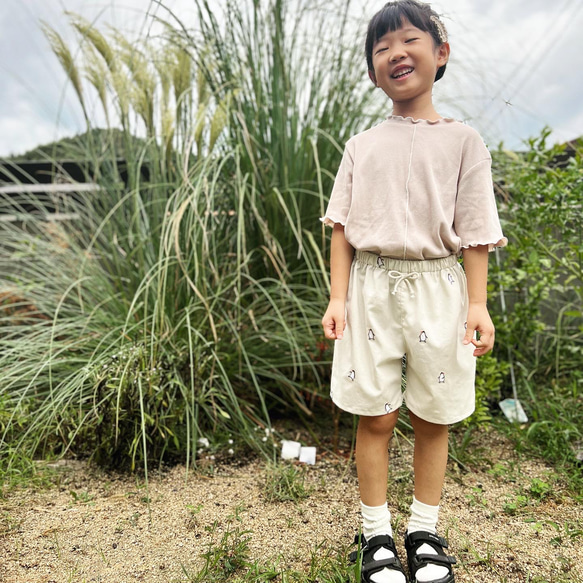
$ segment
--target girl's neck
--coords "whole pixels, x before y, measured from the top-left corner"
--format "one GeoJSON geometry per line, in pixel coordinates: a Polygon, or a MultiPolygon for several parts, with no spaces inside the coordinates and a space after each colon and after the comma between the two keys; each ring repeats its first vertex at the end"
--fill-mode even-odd
{"type": "Polygon", "coordinates": [[[413,119],[422,119],[430,121],[435,121],[441,118],[433,106],[431,99],[427,100],[417,100],[410,102],[393,102],[393,115],[400,116],[405,118],[409,117],[413,119]]]}

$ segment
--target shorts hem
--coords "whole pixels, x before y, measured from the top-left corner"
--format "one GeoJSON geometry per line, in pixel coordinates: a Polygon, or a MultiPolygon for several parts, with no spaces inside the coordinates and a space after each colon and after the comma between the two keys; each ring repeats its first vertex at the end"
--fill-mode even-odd
{"type": "Polygon", "coordinates": [[[365,411],[349,406],[348,408],[333,398],[331,398],[334,404],[340,409],[350,414],[361,416],[368,416],[372,417],[383,416],[394,412],[400,410],[403,404],[403,400],[397,407],[392,407],[390,411],[387,412],[384,405],[378,410],[381,412],[373,412],[370,410],[365,411]]]}
{"type": "Polygon", "coordinates": [[[460,416],[453,417],[453,420],[447,420],[445,421],[436,417],[429,416],[421,414],[417,412],[411,407],[407,404],[408,410],[421,419],[429,423],[441,425],[452,425],[458,423],[471,416],[475,411],[475,406],[469,413],[465,413],[460,416]]]}

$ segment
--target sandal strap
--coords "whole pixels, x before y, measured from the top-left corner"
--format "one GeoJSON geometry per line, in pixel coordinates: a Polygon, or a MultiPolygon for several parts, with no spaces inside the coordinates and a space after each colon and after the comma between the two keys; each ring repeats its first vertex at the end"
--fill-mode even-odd
{"type": "Polygon", "coordinates": [[[412,547],[418,543],[426,543],[439,545],[443,548],[448,548],[448,544],[446,539],[435,534],[425,531],[416,531],[406,536],[405,544],[412,547]]]}
{"type": "Polygon", "coordinates": [[[363,557],[366,553],[367,561],[363,560],[361,573],[368,579],[371,574],[378,572],[386,568],[401,571],[403,570],[402,565],[398,557],[396,546],[393,538],[387,535],[377,535],[368,540],[365,539],[365,543],[362,549],[363,557]],[[394,556],[390,558],[380,559],[374,559],[373,556],[379,548],[386,548],[390,550],[394,556]]]}
{"type": "MultiPolygon", "coordinates": [[[[362,552],[379,547],[387,546],[396,556],[396,546],[393,538],[387,535],[378,535],[374,537],[367,541],[367,540],[363,534],[356,534],[354,538],[354,544],[362,545],[362,552]]],[[[356,556],[357,552],[355,551],[348,556],[356,556]]]]}
{"type": "Polygon", "coordinates": [[[373,560],[367,563],[363,563],[361,573],[366,574],[372,574],[381,570],[386,567],[401,570],[402,568],[399,560],[396,556],[394,557],[385,559],[373,560]]]}
{"type": "Polygon", "coordinates": [[[387,535],[378,535],[373,537],[369,540],[364,539],[364,544],[367,550],[370,549],[375,549],[378,547],[387,547],[396,554],[396,547],[393,538],[387,535]]]}
{"type": "Polygon", "coordinates": [[[412,558],[412,562],[418,567],[416,568],[421,568],[421,566],[425,566],[429,563],[438,564],[446,566],[456,564],[457,562],[456,558],[452,556],[441,555],[427,554],[414,554],[412,558]]]}
{"type": "Polygon", "coordinates": [[[453,573],[452,566],[457,562],[455,557],[446,555],[443,549],[449,547],[446,539],[430,532],[424,531],[416,531],[406,536],[405,541],[409,566],[414,581],[416,572],[421,568],[431,564],[444,566],[448,568],[449,574],[447,578],[442,580],[453,581],[453,573]],[[423,553],[417,554],[416,550],[420,548],[423,544],[427,544],[435,550],[437,554],[423,553]]]}
{"type": "MultiPolygon", "coordinates": [[[[375,573],[381,571],[386,568],[399,571],[404,573],[402,565],[398,557],[396,546],[393,538],[387,535],[377,535],[367,540],[363,534],[357,534],[354,540],[355,544],[361,545],[360,552],[360,557],[366,556],[368,560],[362,562],[361,570],[361,574],[364,580],[370,581],[370,576],[375,573]],[[395,555],[390,558],[380,559],[376,560],[372,558],[378,549],[383,547],[388,549],[395,555]]],[[[358,560],[359,555],[359,551],[354,551],[349,554],[349,560],[354,563],[358,560]]]]}

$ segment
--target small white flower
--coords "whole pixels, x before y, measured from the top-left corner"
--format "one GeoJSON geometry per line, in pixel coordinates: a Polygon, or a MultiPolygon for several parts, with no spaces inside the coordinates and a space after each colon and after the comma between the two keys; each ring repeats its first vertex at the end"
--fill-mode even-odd
{"type": "Polygon", "coordinates": [[[202,446],[203,447],[209,447],[210,445],[208,438],[204,437],[202,437],[198,439],[198,444],[202,446]]]}
{"type": "Polygon", "coordinates": [[[228,442],[231,446],[234,442],[232,439],[229,439],[228,442]]]}
{"type": "Polygon", "coordinates": [[[265,428],[265,433],[267,437],[269,437],[271,433],[271,430],[269,428],[265,428]]]}
{"type": "Polygon", "coordinates": [[[229,456],[230,455],[233,455],[234,453],[234,451],[231,447],[228,451],[229,456]]]}
{"type": "Polygon", "coordinates": [[[215,460],[215,456],[213,455],[211,455],[210,458],[211,460],[215,460]]]}
{"type": "Polygon", "coordinates": [[[262,440],[263,442],[267,442],[267,437],[263,437],[262,440]]]}

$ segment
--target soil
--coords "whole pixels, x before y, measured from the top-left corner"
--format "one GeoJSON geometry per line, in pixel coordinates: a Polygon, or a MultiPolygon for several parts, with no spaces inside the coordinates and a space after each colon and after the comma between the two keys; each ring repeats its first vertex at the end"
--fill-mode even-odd
{"type": "MultiPolygon", "coordinates": [[[[26,489],[9,492],[0,502],[0,580],[7,583],[130,582],[166,583],[187,581],[203,567],[205,551],[220,546],[226,532],[249,531],[249,560],[278,565],[280,571],[292,569],[307,573],[313,553],[324,555],[347,550],[359,525],[358,486],[352,462],[323,450],[314,466],[301,466],[310,495],[302,501],[266,502],[267,465],[260,459],[214,462],[207,460],[207,467],[188,474],[182,465],[149,475],[149,489],[135,476],[107,473],[80,461],[67,461],[56,463],[54,485],[45,489],[26,489]]],[[[455,462],[450,462],[440,513],[439,534],[447,536],[450,544],[449,552],[457,557],[456,583],[583,582],[583,508],[566,492],[552,467],[538,460],[522,459],[504,437],[493,431],[481,434],[472,445],[473,457],[469,468],[461,469],[455,462]]],[[[389,495],[399,551],[405,557],[402,543],[412,491],[411,465],[412,445],[402,437],[392,441],[389,495]]]]}

